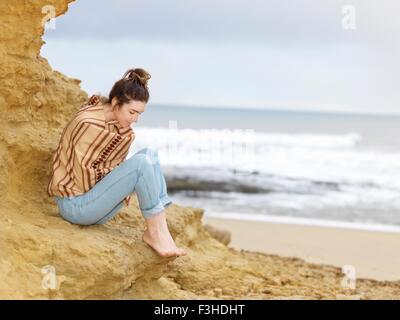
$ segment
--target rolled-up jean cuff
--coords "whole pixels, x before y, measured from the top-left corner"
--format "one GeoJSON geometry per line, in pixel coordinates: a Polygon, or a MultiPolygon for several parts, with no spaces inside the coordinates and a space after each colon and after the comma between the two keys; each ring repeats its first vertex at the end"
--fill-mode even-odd
{"type": "Polygon", "coordinates": [[[167,196],[165,196],[161,198],[161,202],[164,207],[165,208],[166,208],[172,204],[172,200],[167,196]]]}
{"type": "Polygon", "coordinates": [[[149,218],[156,215],[160,213],[164,210],[164,207],[161,201],[159,201],[155,206],[150,209],[145,209],[147,210],[141,209],[142,214],[145,218],[149,218]]]}

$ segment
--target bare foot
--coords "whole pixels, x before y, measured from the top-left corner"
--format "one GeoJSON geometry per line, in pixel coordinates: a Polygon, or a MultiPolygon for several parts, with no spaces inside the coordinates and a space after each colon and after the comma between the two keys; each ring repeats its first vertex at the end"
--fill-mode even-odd
{"type": "Polygon", "coordinates": [[[165,257],[169,257],[185,255],[187,254],[185,249],[177,247],[169,231],[166,219],[165,209],[163,211],[149,218],[146,218],[147,228],[144,233],[142,237],[143,241],[156,251],[160,256],[165,257]]]}
{"type": "Polygon", "coordinates": [[[142,240],[146,243],[162,257],[169,257],[186,255],[187,253],[185,249],[177,247],[172,237],[167,228],[161,228],[160,230],[152,231],[152,232],[147,229],[143,232],[142,240]]]}

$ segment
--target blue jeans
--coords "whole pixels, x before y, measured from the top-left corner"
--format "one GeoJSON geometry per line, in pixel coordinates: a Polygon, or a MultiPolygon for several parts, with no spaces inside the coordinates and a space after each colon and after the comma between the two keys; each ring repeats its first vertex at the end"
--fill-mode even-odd
{"type": "Polygon", "coordinates": [[[81,225],[102,224],[115,216],[124,205],[124,198],[134,192],[136,192],[140,209],[143,217],[147,219],[161,212],[172,203],[167,193],[167,188],[164,176],[161,169],[157,151],[150,148],[144,148],[133,155],[128,159],[122,162],[98,182],[88,191],[81,195],[65,197],[55,196],[61,216],[72,223],[81,225]]]}

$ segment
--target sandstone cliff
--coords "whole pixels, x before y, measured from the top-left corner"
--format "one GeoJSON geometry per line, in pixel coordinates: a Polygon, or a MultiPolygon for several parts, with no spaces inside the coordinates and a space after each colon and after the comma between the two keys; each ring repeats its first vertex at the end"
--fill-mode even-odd
{"type": "Polygon", "coordinates": [[[111,221],[104,225],[86,227],[73,225],[59,217],[55,202],[45,194],[49,176],[51,157],[56,147],[63,127],[79,105],[88,97],[80,88],[80,81],[66,76],[52,69],[45,58],[39,56],[44,29],[42,8],[46,5],[53,5],[58,16],[65,13],[71,0],[0,1],[0,108],[1,112],[0,161],[0,298],[5,299],[83,299],[104,298],[108,299],[169,298],[280,298],[294,299],[399,297],[400,283],[357,280],[357,290],[347,291],[340,286],[343,275],[339,268],[310,264],[298,259],[245,251],[238,251],[228,247],[226,239],[220,242],[208,233],[202,222],[203,209],[182,207],[174,203],[167,211],[168,222],[177,244],[188,248],[189,255],[175,259],[158,257],[140,238],[144,228],[144,222],[139,212],[136,200],[111,221]]]}

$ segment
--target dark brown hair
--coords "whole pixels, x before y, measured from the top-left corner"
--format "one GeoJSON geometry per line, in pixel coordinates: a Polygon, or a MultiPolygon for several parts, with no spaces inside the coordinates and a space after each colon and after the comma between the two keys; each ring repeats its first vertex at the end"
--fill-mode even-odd
{"type": "Polygon", "coordinates": [[[147,82],[151,77],[149,73],[145,70],[141,68],[137,68],[133,69],[126,71],[123,77],[114,84],[109,94],[108,101],[106,102],[110,103],[115,96],[118,100],[117,105],[119,109],[124,103],[128,103],[132,100],[136,100],[141,101],[147,103],[149,99],[149,92],[147,82]]]}

